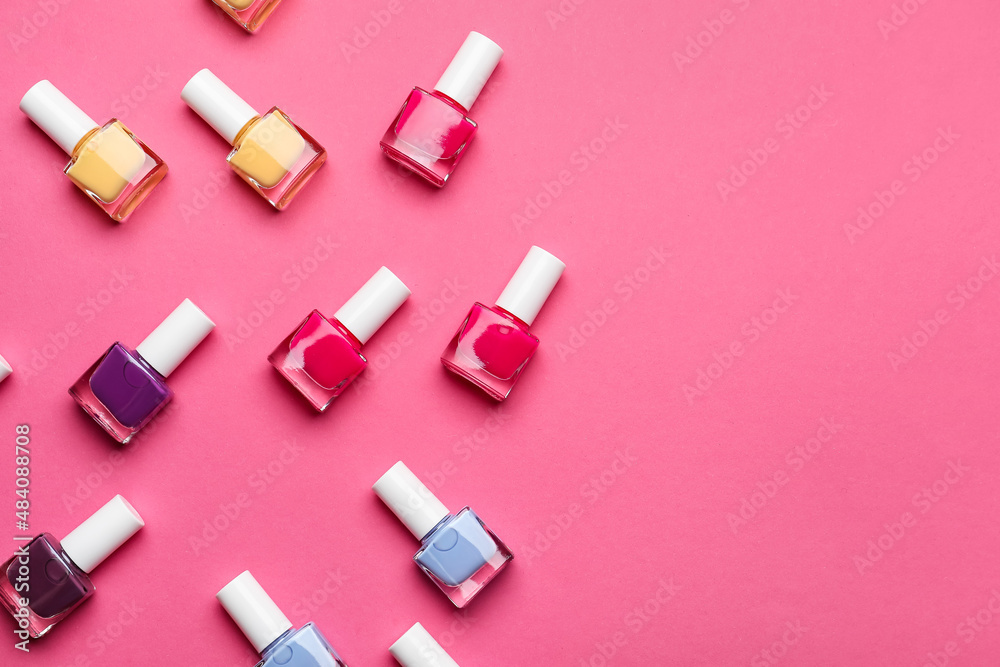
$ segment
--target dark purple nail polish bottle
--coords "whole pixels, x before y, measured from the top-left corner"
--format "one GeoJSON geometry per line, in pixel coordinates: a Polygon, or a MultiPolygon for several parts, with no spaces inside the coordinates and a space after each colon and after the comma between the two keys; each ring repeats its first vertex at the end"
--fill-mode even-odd
{"type": "Polygon", "coordinates": [[[59,542],[50,533],[43,533],[18,549],[13,557],[0,567],[0,603],[14,617],[20,629],[16,634],[23,639],[42,636],[95,592],[95,588],[88,574],[144,525],[142,518],[122,496],[117,495],[59,542]]]}

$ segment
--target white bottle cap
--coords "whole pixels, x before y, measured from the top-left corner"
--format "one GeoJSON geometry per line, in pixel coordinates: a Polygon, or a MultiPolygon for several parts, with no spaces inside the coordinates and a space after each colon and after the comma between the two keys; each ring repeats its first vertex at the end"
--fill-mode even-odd
{"type": "Polygon", "coordinates": [[[479,33],[472,31],[469,35],[435,86],[435,90],[444,94],[462,105],[466,110],[470,110],[502,57],[504,51],[496,43],[479,33]]]}
{"type": "Polygon", "coordinates": [[[21,99],[19,108],[68,154],[72,154],[75,147],[84,136],[99,125],[60,91],[49,80],[42,80],[30,88],[21,99]]]}
{"type": "Polygon", "coordinates": [[[411,293],[405,284],[386,267],[382,266],[334,315],[362,344],[366,343],[370,338],[402,304],[411,293]]]}
{"type": "Polygon", "coordinates": [[[4,380],[7,376],[11,374],[13,369],[7,361],[0,355],[0,381],[4,380]]]}
{"type": "Polygon", "coordinates": [[[85,572],[89,573],[106,558],[144,526],[144,521],[132,506],[121,495],[117,495],[66,536],[61,542],[62,547],[73,562],[85,572]]]}
{"type": "Polygon", "coordinates": [[[537,246],[532,246],[515,273],[495,303],[530,326],[553,289],[565,268],[565,264],[553,255],[537,246]]]}
{"type": "Polygon", "coordinates": [[[163,376],[167,378],[216,325],[190,299],[186,299],[137,346],[136,350],[142,358],[163,376]]]}
{"type": "Polygon", "coordinates": [[[253,108],[209,70],[207,68],[199,71],[183,87],[181,97],[189,106],[231,144],[244,126],[259,115],[253,108]]]}
{"type": "Polygon", "coordinates": [[[404,667],[460,667],[438,643],[418,621],[391,646],[389,650],[398,663],[404,667]]]}
{"type": "Polygon", "coordinates": [[[400,461],[391,467],[372,487],[375,492],[417,539],[422,539],[443,519],[451,513],[418,478],[400,461]]]}
{"type": "Polygon", "coordinates": [[[285,632],[294,626],[255,579],[249,571],[244,571],[219,591],[216,597],[259,653],[285,632]]]}

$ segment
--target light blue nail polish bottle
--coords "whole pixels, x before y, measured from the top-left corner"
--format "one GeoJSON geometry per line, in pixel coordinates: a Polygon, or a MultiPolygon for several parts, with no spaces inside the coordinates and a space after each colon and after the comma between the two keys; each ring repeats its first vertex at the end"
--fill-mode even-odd
{"type": "Polygon", "coordinates": [[[402,462],[398,462],[372,486],[375,492],[423,545],[413,559],[458,608],[464,607],[514,557],[509,549],[483,522],[470,508],[466,507],[454,516],[402,462]]]}

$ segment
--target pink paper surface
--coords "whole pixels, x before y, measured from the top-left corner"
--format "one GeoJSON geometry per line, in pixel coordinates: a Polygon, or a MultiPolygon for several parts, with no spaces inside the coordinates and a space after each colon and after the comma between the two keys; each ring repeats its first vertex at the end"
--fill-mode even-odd
{"type": "Polygon", "coordinates": [[[256,36],[248,36],[208,1],[157,3],[6,0],[2,5],[0,286],[3,294],[0,351],[16,369],[0,386],[0,533],[14,534],[14,425],[31,425],[31,531],[63,535],[117,492],[132,501],[148,525],[93,573],[99,592],[24,654],[14,649],[13,623],[0,626],[0,663],[49,665],[252,665],[256,656],[213,596],[230,578],[249,568],[296,625],[313,619],[350,665],[393,665],[386,648],[418,620],[464,665],[995,665],[1000,657],[996,394],[998,355],[997,109],[1000,105],[996,2],[640,2],[451,3],[285,0],[256,36]],[[219,326],[170,379],[176,401],[133,446],[118,448],[74,403],[65,390],[117,339],[134,346],[186,296],[203,308],[219,326]],[[16,107],[24,90],[48,77],[100,123],[116,115],[170,164],[169,176],[126,224],[114,224],[60,173],[67,159],[16,107]],[[412,85],[431,87],[471,28],[494,38],[507,54],[472,114],[481,129],[465,160],[441,192],[399,174],[376,144],[412,85]],[[491,303],[532,243],[559,255],[569,267],[532,329],[542,346],[507,402],[499,406],[445,372],[437,359],[474,300],[491,303]],[[266,356],[313,307],[330,314],[383,263],[412,287],[413,297],[369,342],[367,378],[318,416],[266,362],[266,356]],[[261,112],[277,104],[330,151],[328,163],[285,212],[277,214],[226,167],[227,144],[178,97],[184,82],[208,66],[261,112]],[[454,510],[471,505],[517,554],[513,563],[462,613],[409,561],[418,545],[369,488],[401,458],[454,510]]]}

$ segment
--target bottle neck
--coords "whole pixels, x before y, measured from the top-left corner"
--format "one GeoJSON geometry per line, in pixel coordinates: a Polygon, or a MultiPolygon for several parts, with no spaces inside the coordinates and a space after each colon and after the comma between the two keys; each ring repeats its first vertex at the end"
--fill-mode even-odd
{"type": "Polygon", "coordinates": [[[277,637],[260,652],[260,655],[265,658],[272,652],[283,644],[290,636],[297,631],[294,627],[287,630],[277,637]]]}
{"type": "Polygon", "coordinates": [[[432,90],[432,95],[433,95],[443,100],[456,107],[463,112],[463,115],[469,115],[469,109],[467,109],[461,104],[452,98],[436,89],[432,90]]]}
{"type": "Polygon", "coordinates": [[[525,329],[529,329],[529,325],[518,317],[509,311],[503,308],[498,305],[494,305],[494,309],[504,315],[508,317],[525,329]]]}
{"type": "Polygon", "coordinates": [[[236,146],[241,144],[245,136],[250,130],[254,126],[260,121],[262,117],[258,115],[249,120],[240,130],[235,137],[231,145],[236,146]]]}
{"type": "Polygon", "coordinates": [[[425,543],[435,535],[435,533],[447,524],[453,519],[455,515],[449,514],[444,517],[429,531],[421,538],[421,542],[425,543]]]}
{"type": "Polygon", "coordinates": [[[78,157],[83,149],[94,137],[102,128],[100,127],[95,127],[86,133],[77,143],[71,153],[71,157],[78,157]]]}

